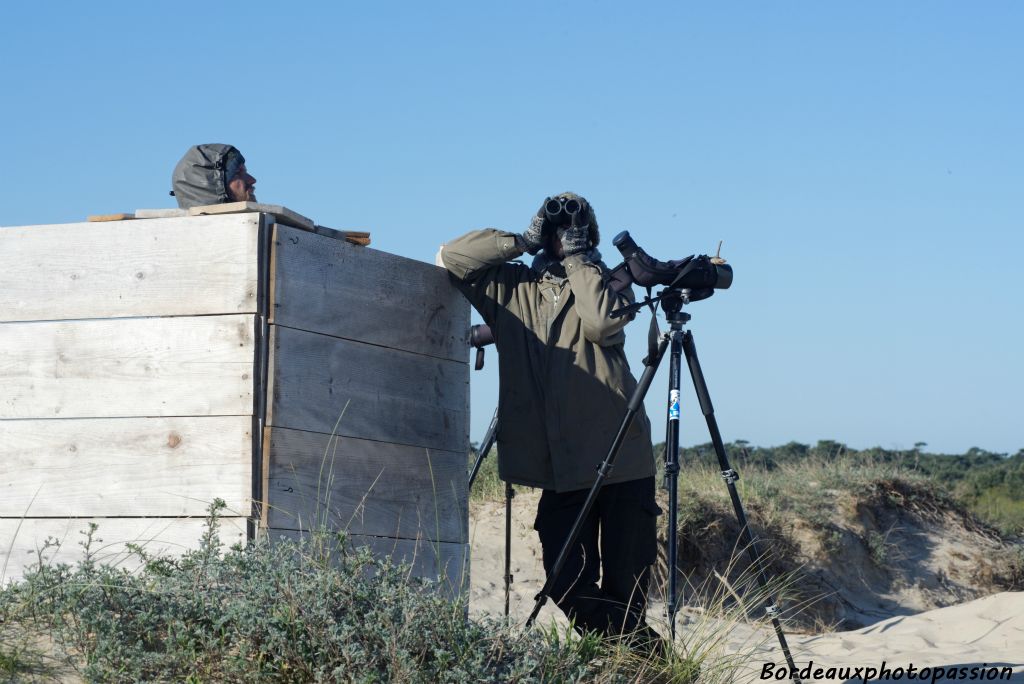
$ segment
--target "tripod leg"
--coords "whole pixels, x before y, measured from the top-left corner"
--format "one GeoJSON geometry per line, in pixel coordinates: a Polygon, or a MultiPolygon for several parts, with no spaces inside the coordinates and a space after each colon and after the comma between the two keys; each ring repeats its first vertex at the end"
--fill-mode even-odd
{"type": "Polygon", "coordinates": [[[496,440],[496,431],[498,420],[498,412],[496,408],[492,419],[486,432],[475,462],[468,479],[468,489],[472,489],[473,484],[478,474],[484,459],[488,455],[496,440]]]}
{"type": "Polygon", "coordinates": [[[665,334],[660,341],[655,358],[650,359],[628,403],[627,410],[608,454],[598,467],[598,475],[562,547],[541,591],[537,594],[534,607],[526,623],[527,629],[531,626],[544,605],[568,558],[571,550],[577,541],[585,521],[594,505],[598,494],[607,476],[611,471],[618,453],[635,416],[641,406],[669,342],[669,336],[665,334]]]}
{"type": "Polygon", "coordinates": [[[698,359],[692,333],[688,331],[683,334],[682,345],[701,409],[706,421],[720,467],[722,476],[726,483],[735,512],[741,527],[740,531],[741,539],[746,547],[760,587],[767,595],[766,613],[770,618],[791,674],[791,679],[799,684],[800,679],[779,619],[779,610],[775,597],[768,590],[768,581],[756,540],[751,532],[735,483],[740,476],[730,466],[715,416],[708,390],[698,359]]]}
{"type": "Polygon", "coordinates": [[[677,539],[678,491],[680,423],[680,412],[679,407],[681,364],[681,331],[674,329],[669,333],[671,340],[669,388],[669,402],[667,414],[665,449],[665,485],[668,492],[668,512],[666,533],[667,541],[667,570],[668,592],[666,598],[666,611],[669,623],[671,641],[675,643],[676,629],[676,614],[678,610],[677,570],[678,558],[677,539]]]}
{"type": "Polygon", "coordinates": [[[509,616],[510,608],[510,588],[513,578],[511,571],[511,555],[512,501],[515,495],[512,484],[506,481],[505,494],[505,552],[504,597],[504,614],[506,618],[509,616]]]}

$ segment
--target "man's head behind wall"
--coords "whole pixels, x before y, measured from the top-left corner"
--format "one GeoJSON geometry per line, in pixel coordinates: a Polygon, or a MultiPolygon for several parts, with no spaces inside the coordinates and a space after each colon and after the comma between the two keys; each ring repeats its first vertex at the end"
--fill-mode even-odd
{"type": "Polygon", "coordinates": [[[234,146],[223,144],[204,144],[191,147],[177,164],[172,175],[172,193],[177,200],[179,208],[183,208],[238,201],[256,201],[254,190],[256,179],[249,174],[245,166],[245,159],[234,146]]]}

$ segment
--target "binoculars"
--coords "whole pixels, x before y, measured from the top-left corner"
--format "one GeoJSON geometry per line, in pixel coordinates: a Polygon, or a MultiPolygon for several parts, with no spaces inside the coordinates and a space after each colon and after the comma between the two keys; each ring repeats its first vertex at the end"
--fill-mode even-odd
{"type": "Polygon", "coordinates": [[[549,198],[544,205],[544,213],[547,220],[553,225],[569,224],[573,218],[580,214],[583,210],[583,203],[576,199],[566,198],[549,198]]]}

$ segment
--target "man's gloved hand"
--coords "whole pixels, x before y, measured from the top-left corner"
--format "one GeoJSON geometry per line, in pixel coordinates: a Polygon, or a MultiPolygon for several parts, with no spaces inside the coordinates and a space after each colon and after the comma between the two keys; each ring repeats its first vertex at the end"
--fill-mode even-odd
{"type": "Polygon", "coordinates": [[[528,227],[521,236],[521,238],[525,251],[531,255],[535,255],[543,248],[543,236],[542,231],[545,219],[544,219],[543,206],[531,221],[528,227]]]}
{"type": "Polygon", "coordinates": [[[590,234],[589,224],[577,225],[575,219],[569,227],[559,232],[563,253],[563,258],[566,257],[586,252],[589,248],[590,234]]]}

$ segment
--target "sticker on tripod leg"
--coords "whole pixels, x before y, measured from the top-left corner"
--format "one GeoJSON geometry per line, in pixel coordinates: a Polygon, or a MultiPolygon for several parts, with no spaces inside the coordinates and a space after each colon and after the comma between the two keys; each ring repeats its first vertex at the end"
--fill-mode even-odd
{"type": "Polygon", "coordinates": [[[679,390],[671,390],[670,395],[669,418],[670,421],[678,421],[680,417],[680,407],[679,402],[680,398],[680,394],[679,390]]]}

